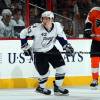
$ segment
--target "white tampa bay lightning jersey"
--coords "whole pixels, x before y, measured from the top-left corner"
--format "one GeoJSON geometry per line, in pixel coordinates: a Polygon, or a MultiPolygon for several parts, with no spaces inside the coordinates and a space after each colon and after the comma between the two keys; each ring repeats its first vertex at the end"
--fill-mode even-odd
{"type": "Polygon", "coordinates": [[[54,46],[56,39],[57,36],[61,37],[66,38],[65,34],[62,27],[60,23],[56,22],[54,22],[53,25],[52,29],[50,31],[46,30],[46,29],[42,24],[42,23],[31,26],[21,31],[20,36],[21,39],[25,39],[27,36],[31,36],[35,38],[33,38],[33,43],[32,47],[34,52],[46,52],[52,49],[54,46]]]}

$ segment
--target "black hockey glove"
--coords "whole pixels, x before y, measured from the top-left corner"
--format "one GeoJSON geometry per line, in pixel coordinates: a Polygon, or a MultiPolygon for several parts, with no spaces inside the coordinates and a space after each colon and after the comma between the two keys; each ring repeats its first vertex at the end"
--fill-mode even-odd
{"type": "Polygon", "coordinates": [[[26,50],[24,50],[24,55],[27,56],[31,56],[32,49],[30,48],[26,50]]]}
{"type": "Polygon", "coordinates": [[[92,31],[90,30],[85,30],[84,33],[84,37],[89,38],[91,38],[91,35],[92,31]]]}
{"type": "Polygon", "coordinates": [[[27,42],[26,45],[25,43],[22,47],[21,45],[21,49],[24,51],[24,55],[27,56],[31,56],[32,49],[28,44],[27,42]]]}
{"type": "Polygon", "coordinates": [[[70,45],[72,44],[67,44],[63,46],[63,50],[67,51],[66,52],[66,54],[65,52],[66,56],[73,56],[74,52],[74,50],[72,46],[70,45]]]}

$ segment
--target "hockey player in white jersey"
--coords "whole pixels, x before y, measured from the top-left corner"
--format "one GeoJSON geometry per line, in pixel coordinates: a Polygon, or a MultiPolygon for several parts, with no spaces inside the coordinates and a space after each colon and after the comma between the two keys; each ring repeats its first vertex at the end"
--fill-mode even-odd
{"type": "Polygon", "coordinates": [[[67,42],[66,37],[64,33],[63,29],[60,23],[56,22],[54,22],[54,16],[53,12],[49,11],[44,11],[46,12],[42,13],[41,18],[42,23],[41,23],[37,25],[34,24],[34,25],[27,28],[21,31],[20,35],[21,43],[21,47],[23,51],[24,49],[24,53],[26,56],[31,55],[31,52],[34,52],[34,64],[37,70],[41,77],[39,79],[39,85],[36,89],[37,92],[49,95],[51,94],[51,91],[49,89],[45,88],[45,84],[48,78],[49,74],[49,63],[51,64],[56,71],[55,76],[54,87],[54,93],[57,94],[67,94],[70,92],[66,89],[62,88],[62,85],[64,78],[66,71],[65,73],[64,67],[66,67],[63,59],[60,52],[59,51],[55,46],[55,41],[58,40],[61,44],[64,50],[65,48],[66,52],[69,56],[73,54],[74,50],[71,45],[67,42]],[[33,38],[33,43],[32,47],[30,47],[27,41],[27,36],[29,36],[33,38]]]}
{"type": "Polygon", "coordinates": [[[2,17],[0,21],[0,37],[6,38],[10,38],[14,37],[13,24],[11,19],[12,15],[12,12],[8,9],[4,9],[2,12],[2,17]]]}

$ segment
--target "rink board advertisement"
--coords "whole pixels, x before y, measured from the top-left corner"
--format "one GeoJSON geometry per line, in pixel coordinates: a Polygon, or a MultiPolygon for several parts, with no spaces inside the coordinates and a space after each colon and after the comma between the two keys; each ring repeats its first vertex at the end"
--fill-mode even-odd
{"type": "MultiPolygon", "coordinates": [[[[33,62],[32,62],[30,57],[26,57],[23,55],[23,51],[20,48],[20,41],[18,40],[0,40],[0,78],[10,78],[15,77],[13,78],[20,77],[32,77],[32,75],[37,71],[35,71],[33,62]]],[[[90,55],[87,53],[91,50],[90,49],[91,40],[69,40],[70,44],[71,43],[74,48],[75,52],[80,52],[78,53],[77,53],[73,56],[72,57],[68,57],[64,54],[62,54],[65,60],[66,64],[65,71],[66,69],[66,74],[69,76],[83,76],[90,75],[90,55]],[[82,50],[83,54],[80,53],[82,50]],[[86,55],[85,53],[86,51],[86,55]]],[[[57,44],[57,48],[62,52],[62,49],[58,42],[55,44],[57,44]]],[[[52,73],[50,75],[52,76],[54,73],[53,69],[54,68],[50,67],[52,73]]],[[[33,41],[29,41],[30,44],[33,41]]]]}
{"type": "MultiPolygon", "coordinates": [[[[38,74],[35,69],[34,65],[30,57],[26,57],[23,55],[23,51],[20,48],[20,40],[0,40],[0,79],[4,79],[17,78],[30,78],[34,76],[38,76],[38,74]]],[[[90,60],[90,55],[88,53],[90,50],[91,40],[85,39],[86,40],[82,39],[71,39],[73,40],[68,40],[72,45],[74,49],[77,53],[71,57],[68,57],[64,54],[62,54],[63,57],[66,63],[65,69],[66,71],[66,76],[72,77],[77,76],[89,76],[91,75],[90,60]],[[79,52],[83,52],[83,54],[81,53],[79,52]]],[[[54,76],[55,71],[50,64],[50,76],[54,76]]],[[[58,49],[62,52],[62,48],[60,44],[57,41],[56,45],[58,49]]],[[[32,40],[30,40],[29,42],[30,46],[32,44],[32,40]]]]}

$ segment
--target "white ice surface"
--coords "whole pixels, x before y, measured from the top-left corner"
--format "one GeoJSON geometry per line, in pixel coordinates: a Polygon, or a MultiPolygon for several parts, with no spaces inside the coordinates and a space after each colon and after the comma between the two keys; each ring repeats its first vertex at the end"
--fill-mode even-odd
{"type": "Polygon", "coordinates": [[[52,94],[48,96],[46,95],[40,94],[35,92],[35,89],[0,89],[0,100],[100,100],[100,87],[96,90],[94,90],[89,87],[67,87],[70,92],[68,96],[56,96],[53,94],[53,90],[52,89],[52,94]]]}

